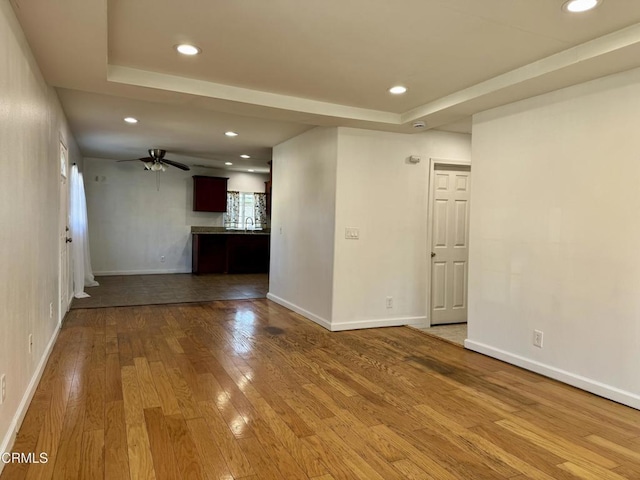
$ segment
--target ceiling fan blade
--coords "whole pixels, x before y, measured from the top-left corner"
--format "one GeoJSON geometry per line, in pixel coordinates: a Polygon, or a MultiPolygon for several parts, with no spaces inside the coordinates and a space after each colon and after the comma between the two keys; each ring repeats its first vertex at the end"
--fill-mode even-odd
{"type": "Polygon", "coordinates": [[[189,171],[190,167],[184,164],[177,162],[165,159],[162,159],[161,162],[178,168],[185,171],[189,171]]]}

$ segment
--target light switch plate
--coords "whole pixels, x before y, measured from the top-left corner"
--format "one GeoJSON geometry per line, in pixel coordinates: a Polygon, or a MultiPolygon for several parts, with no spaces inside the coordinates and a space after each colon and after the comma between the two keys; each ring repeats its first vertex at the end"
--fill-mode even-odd
{"type": "Polygon", "coordinates": [[[359,228],[348,227],[346,228],[345,229],[345,238],[355,240],[359,239],[359,228]]]}

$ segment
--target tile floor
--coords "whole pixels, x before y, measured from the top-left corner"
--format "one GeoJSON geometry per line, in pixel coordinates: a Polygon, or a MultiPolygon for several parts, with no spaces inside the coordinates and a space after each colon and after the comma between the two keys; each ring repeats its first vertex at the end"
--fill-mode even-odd
{"type": "Polygon", "coordinates": [[[265,298],[268,291],[268,274],[214,274],[204,275],[182,274],[160,274],[158,275],[136,275],[96,277],[101,286],[88,288],[84,290],[92,297],[80,299],[75,298],[72,303],[71,309],[161,304],[181,303],[223,300],[232,300],[265,298]]]}
{"type": "Polygon", "coordinates": [[[420,330],[426,333],[449,341],[462,346],[464,345],[464,341],[467,337],[467,323],[460,323],[462,324],[441,325],[428,328],[420,328],[420,330]]]}

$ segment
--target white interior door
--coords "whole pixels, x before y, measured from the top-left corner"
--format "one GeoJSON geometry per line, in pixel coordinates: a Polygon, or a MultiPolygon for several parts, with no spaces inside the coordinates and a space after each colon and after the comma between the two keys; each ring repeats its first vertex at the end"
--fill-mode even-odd
{"type": "Polygon", "coordinates": [[[61,141],[60,146],[60,186],[59,231],[59,251],[60,255],[59,270],[59,324],[61,325],[62,321],[70,306],[70,252],[69,243],[70,239],[69,224],[69,194],[68,171],[68,153],[65,145],[61,141]]]}
{"type": "Polygon", "coordinates": [[[432,191],[432,205],[431,296],[431,325],[467,322],[468,239],[470,172],[468,167],[436,166],[434,172],[434,181],[432,191]]]}

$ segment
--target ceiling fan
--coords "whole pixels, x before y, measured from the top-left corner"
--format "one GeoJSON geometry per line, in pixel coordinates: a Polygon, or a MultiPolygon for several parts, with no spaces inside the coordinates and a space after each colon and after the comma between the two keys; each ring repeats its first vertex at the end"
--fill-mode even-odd
{"type": "Polygon", "coordinates": [[[184,164],[164,158],[167,150],[159,149],[149,149],[148,151],[149,157],[129,160],[121,160],[118,162],[132,161],[136,161],[138,160],[143,162],[145,166],[145,170],[155,171],[157,172],[162,171],[166,171],[166,165],[173,166],[185,171],[190,170],[190,167],[184,164]]]}

